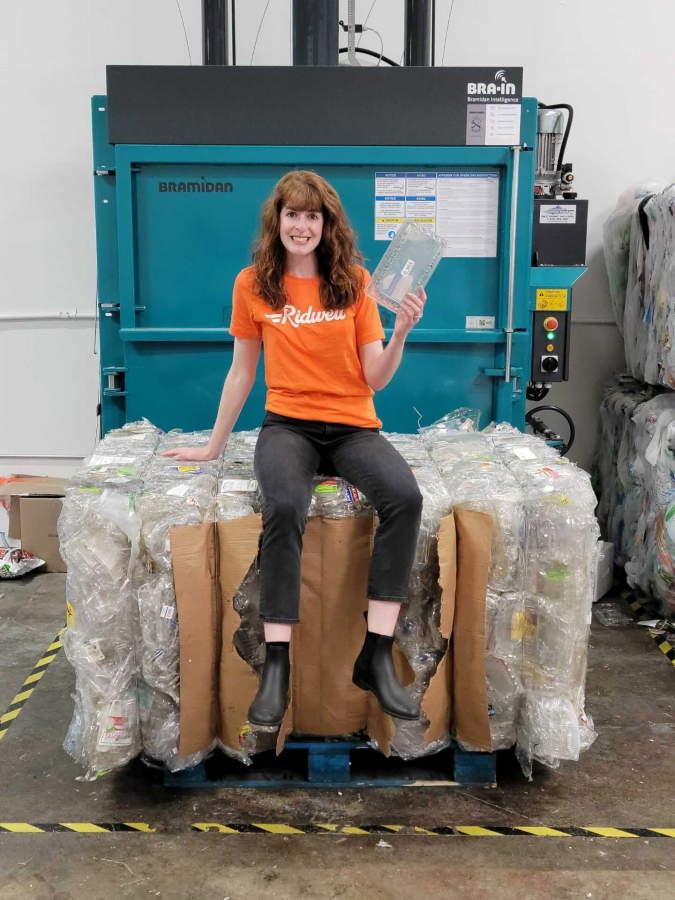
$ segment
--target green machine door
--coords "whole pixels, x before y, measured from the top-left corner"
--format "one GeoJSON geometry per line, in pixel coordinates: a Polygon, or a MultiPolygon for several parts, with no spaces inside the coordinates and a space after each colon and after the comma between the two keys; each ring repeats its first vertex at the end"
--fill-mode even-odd
{"type": "MultiPolygon", "coordinates": [[[[102,391],[102,432],[145,415],[162,428],[203,429],[213,424],[224,379],[232,359],[233,341],[228,332],[234,278],[249,263],[261,206],[277,180],[291,168],[310,168],[327,179],[339,192],[371,272],[389,243],[376,237],[376,184],[381,173],[498,178],[498,202],[494,256],[452,256],[442,259],[428,287],[429,300],[422,324],[411,332],[400,369],[390,385],[374,398],[386,431],[415,431],[420,414],[425,425],[460,405],[480,408],[483,426],[495,417],[524,428],[525,392],[531,357],[530,237],[532,220],[536,100],[523,99],[523,147],[339,147],[140,145],[107,144],[105,96],[92,100],[94,151],[102,391]]],[[[252,392],[236,428],[254,428],[263,418],[265,389],[262,363],[252,392]]],[[[382,308],[381,319],[390,335],[394,317],[382,308]]]]}

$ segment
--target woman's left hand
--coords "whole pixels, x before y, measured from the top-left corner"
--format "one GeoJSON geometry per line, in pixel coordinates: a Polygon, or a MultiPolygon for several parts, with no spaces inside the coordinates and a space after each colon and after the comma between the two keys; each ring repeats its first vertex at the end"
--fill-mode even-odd
{"type": "Polygon", "coordinates": [[[402,303],[396,316],[396,320],[394,330],[394,337],[399,337],[405,339],[412,329],[422,318],[427,297],[423,287],[419,286],[418,294],[412,293],[407,293],[405,298],[402,303]]]}

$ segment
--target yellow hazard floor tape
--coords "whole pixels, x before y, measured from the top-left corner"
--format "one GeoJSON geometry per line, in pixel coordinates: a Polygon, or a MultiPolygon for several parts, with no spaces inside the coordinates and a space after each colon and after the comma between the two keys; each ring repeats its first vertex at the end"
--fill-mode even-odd
{"type": "Polygon", "coordinates": [[[593,826],[564,826],[557,827],[535,826],[480,826],[476,825],[446,826],[390,825],[344,825],[328,823],[296,824],[284,823],[230,823],[208,822],[188,823],[182,826],[171,825],[164,828],[146,823],[74,822],[48,823],[0,822],[0,833],[19,834],[71,833],[80,835],[109,833],[166,834],[191,832],[236,835],[248,834],[285,836],[312,835],[341,835],[366,837],[375,835],[398,836],[495,837],[499,836],[548,837],[568,838],[575,837],[615,839],[620,838],[647,838],[662,837],[675,839],[675,828],[621,828],[593,826]]]}
{"type": "Polygon", "coordinates": [[[20,692],[16,694],[4,714],[0,715],[0,741],[4,738],[12,723],[17,718],[50,664],[54,661],[62,645],[60,638],[66,629],[65,625],[58,633],[54,641],[50,643],[30,674],[23,683],[20,692]]]}

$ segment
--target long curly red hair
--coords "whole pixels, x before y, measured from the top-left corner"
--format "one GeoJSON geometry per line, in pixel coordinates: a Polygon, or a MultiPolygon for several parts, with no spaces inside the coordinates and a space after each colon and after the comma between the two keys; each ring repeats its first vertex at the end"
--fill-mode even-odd
{"type": "Polygon", "coordinates": [[[315,252],[321,279],[320,294],[322,305],[327,310],[347,309],[356,302],[363,287],[364,275],[357,265],[363,262],[363,257],[357,248],[355,236],[337,192],[327,181],[312,171],[290,171],[278,181],[262,209],[260,229],[253,252],[253,263],[255,270],[255,291],[275,310],[282,309],[289,300],[284,288],[284,278],[286,251],[280,239],[280,214],[284,206],[298,211],[319,210],[323,213],[323,228],[321,240],[315,252]]]}

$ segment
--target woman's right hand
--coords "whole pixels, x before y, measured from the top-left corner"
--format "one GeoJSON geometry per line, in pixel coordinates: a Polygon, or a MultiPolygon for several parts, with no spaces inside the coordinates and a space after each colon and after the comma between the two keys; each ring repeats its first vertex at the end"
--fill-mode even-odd
{"type": "Polygon", "coordinates": [[[205,461],[217,459],[221,455],[213,450],[208,446],[202,447],[184,447],[164,452],[162,456],[167,457],[171,457],[179,461],[205,461]]]}

